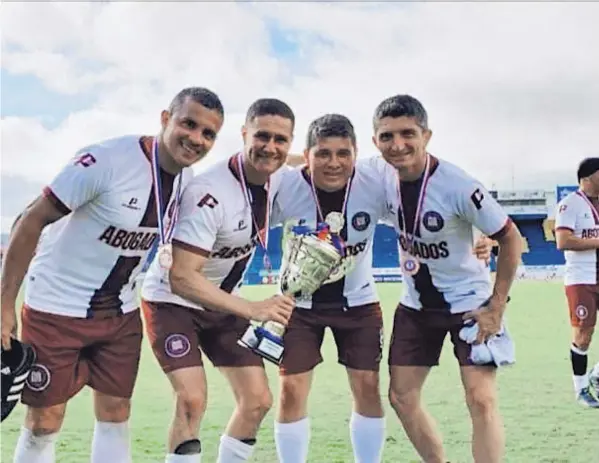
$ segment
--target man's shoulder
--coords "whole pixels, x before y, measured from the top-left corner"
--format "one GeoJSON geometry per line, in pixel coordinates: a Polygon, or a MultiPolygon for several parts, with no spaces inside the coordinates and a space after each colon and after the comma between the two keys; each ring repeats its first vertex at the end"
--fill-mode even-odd
{"type": "Polygon", "coordinates": [[[459,202],[464,195],[471,196],[475,194],[483,195],[485,188],[482,182],[462,168],[455,164],[438,158],[438,165],[434,175],[431,178],[431,182],[436,182],[437,186],[437,190],[440,189],[441,193],[449,199],[454,199],[459,202]]]}
{"type": "Polygon", "coordinates": [[[77,155],[88,153],[95,155],[119,159],[123,159],[123,154],[137,150],[142,150],[141,141],[144,137],[143,135],[125,135],[122,136],[106,139],[84,146],[77,151],[77,155]]]}
{"type": "Polygon", "coordinates": [[[228,167],[228,160],[223,160],[215,163],[194,174],[185,186],[184,195],[186,202],[192,201],[199,207],[203,209],[207,205],[206,211],[216,213],[224,208],[227,209],[234,203],[238,197],[235,193],[235,188],[240,188],[228,167]]]}
{"type": "Polygon", "coordinates": [[[558,208],[562,206],[575,206],[583,203],[582,199],[583,199],[578,191],[573,191],[567,195],[558,202],[558,208]]]}
{"type": "Polygon", "coordinates": [[[455,180],[459,180],[461,182],[452,185],[458,187],[464,183],[471,185],[471,184],[482,183],[461,167],[449,161],[443,159],[437,158],[438,164],[437,169],[441,177],[450,178],[455,180]]]}
{"type": "Polygon", "coordinates": [[[390,164],[386,162],[384,158],[380,154],[378,155],[366,156],[358,158],[356,161],[356,171],[362,172],[366,174],[380,175],[395,174],[394,168],[390,164]]]}
{"type": "Polygon", "coordinates": [[[304,176],[304,172],[305,166],[289,166],[283,170],[276,171],[276,178],[271,178],[271,183],[277,185],[277,191],[290,192],[296,190],[300,186],[304,184],[308,185],[304,176]]]}
{"type": "Polygon", "coordinates": [[[229,168],[229,159],[226,159],[217,161],[206,167],[194,173],[188,183],[188,187],[195,188],[203,188],[207,187],[216,188],[223,190],[230,188],[231,180],[234,179],[233,175],[229,168]]]}

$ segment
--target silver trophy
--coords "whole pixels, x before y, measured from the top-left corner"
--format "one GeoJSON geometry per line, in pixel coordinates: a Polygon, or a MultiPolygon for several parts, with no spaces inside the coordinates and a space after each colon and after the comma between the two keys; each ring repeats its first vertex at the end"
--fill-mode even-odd
{"type": "MultiPolygon", "coordinates": [[[[283,237],[283,255],[279,281],[281,293],[285,295],[294,295],[298,298],[308,298],[322,286],[339,280],[352,269],[354,260],[352,256],[345,256],[345,252],[334,246],[330,239],[323,238],[323,234],[316,231],[305,232],[307,227],[299,225],[297,220],[292,220],[285,223],[283,237]]],[[[256,326],[250,326],[238,343],[253,350],[257,354],[278,365],[281,361],[284,351],[283,336],[285,332],[285,326],[272,320],[256,326]]]]}

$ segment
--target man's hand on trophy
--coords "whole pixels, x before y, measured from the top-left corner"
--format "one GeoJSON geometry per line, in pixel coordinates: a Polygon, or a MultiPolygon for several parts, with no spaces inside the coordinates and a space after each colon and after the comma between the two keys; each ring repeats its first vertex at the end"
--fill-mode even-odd
{"type": "Polygon", "coordinates": [[[287,325],[296,303],[292,297],[281,295],[276,295],[263,301],[251,302],[251,319],[262,322],[273,321],[281,324],[285,326],[287,325]]]}

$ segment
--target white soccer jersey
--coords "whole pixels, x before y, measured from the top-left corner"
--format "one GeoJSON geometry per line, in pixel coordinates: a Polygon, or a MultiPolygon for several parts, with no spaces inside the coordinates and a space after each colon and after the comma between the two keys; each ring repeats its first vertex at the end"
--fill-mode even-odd
{"type": "MultiPolygon", "coordinates": [[[[573,232],[574,236],[584,239],[599,238],[599,213],[597,209],[598,205],[596,199],[587,198],[581,190],[568,194],[558,205],[555,217],[555,230],[567,229],[573,232]]],[[[566,262],[565,271],[565,285],[584,284],[599,284],[599,249],[592,250],[576,251],[566,250],[564,254],[566,262]]]]}
{"type": "MultiPolygon", "coordinates": [[[[415,309],[441,309],[459,313],[475,309],[491,296],[492,288],[489,268],[473,254],[473,226],[495,240],[507,230],[510,220],[502,208],[483,186],[460,168],[450,163],[432,158],[431,172],[411,253],[420,260],[420,271],[414,276],[404,275],[404,290],[401,301],[403,305],[415,309]]],[[[421,181],[415,182],[402,182],[402,193],[408,232],[413,230],[414,217],[421,181]]],[[[404,230],[397,191],[397,177],[387,182],[388,200],[393,210],[393,223],[399,235],[404,230]]],[[[399,238],[400,250],[407,251],[406,239],[402,234],[399,238]]]]}
{"type": "MultiPolygon", "coordinates": [[[[184,191],[178,220],[173,237],[173,244],[209,257],[203,268],[203,274],[210,281],[228,293],[237,293],[242,284],[243,277],[259,243],[257,228],[265,232],[266,190],[263,186],[251,186],[251,192],[253,207],[248,206],[240,178],[235,155],[228,160],[220,162],[194,177],[184,191]],[[252,219],[252,208],[256,216],[258,228],[252,219]]],[[[205,308],[172,293],[167,270],[160,266],[158,259],[154,259],[146,275],[142,289],[143,299],[153,302],[168,302],[192,308],[202,309],[205,308]]],[[[284,167],[271,176],[268,187],[269,212],[280,181],[281,173],[287,169],[284,167]]]]}
{"type": "MultiPolygon", "coordinates": [[[[296,300],[299,308],[333,308],[341,306],[352,307],[378,302],[378,298],[372,271],[372,249],[375,230],[377,223],[387,212],[385,183],[380,174],[371,164],[371,160],[357,162],[348,196],[345,214],[345,222],[341,235],[347,245],[347,252],[356,259],[354,269],[339,281],[325,285],[310,297],[296,300]]],[[[317,220],[321,220],[306,168],[302,166],[285,173],[281,180],[281,184],[273,209],[273,223],[283,223],[288,220],[299,220],[311,228],[315,227],[317,220]]],[[[331,193],[316,189],[322,212],[325,217],[331,211],[342,212],[346,189],[331,193]]]]}
{"type": "MultiPolygon", "coordinates": [[[[36,310],[62,315],[84,318],[90,315],[90,311],[116,308],[128,313],[138,307],[135,291],[135,281],[157,237],[157,214],[151,168],[151,137],[126,136],[106,141],[81,149],[44,191],[45,196],[54,202],[55,206],[68,215],[47,227],[28,271],[24,304],[36,310]]],[[[161,170],[163,204],[168,203],[171,214],[178,179],[161,170]]],[[[179,178],[185,183],[193,174],[191,169],[185,169],[179,178]]]]}

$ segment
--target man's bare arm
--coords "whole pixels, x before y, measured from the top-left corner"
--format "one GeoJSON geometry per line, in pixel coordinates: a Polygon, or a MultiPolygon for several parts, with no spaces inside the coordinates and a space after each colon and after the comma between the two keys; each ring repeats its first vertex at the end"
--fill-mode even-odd
{"type": "Polygon", "coordinates": [[[293,300],[284,296],[275,296],[265,301],[252,302],[228,293],[215,285],[203,275],[202,270],[209,257],[194,251],[189,250],[182,246],[175,244],[173,248],[173,261],[169,276],[172,292],[185,299],[208,308],[236,315],[249,320],[266,321],[274,321],[286,325],[293,309],[293,300]]]}
{"type": "Polygon", "coordinates": [[[230,294],[217,287],[203,275],[202,270],[209,257],[186,249],[176,244],[173,247],[173,261],[169,274],[171,289],[173,293],[191,302],[213,309],[237,315],[249,320],[251,311],[249,305],[249,301],[230,294]]]}
{"type": "Polygon", "coordinates": [[[1,285],[2,297],[2,305],[14,306],[24,278],[37,246],[42,232],[45,227],[63,217],[65,213],[57,208],[52,201],[41,195],[22,214],[15,223],[11,232],[11,237],[5,254],[1,285]]]}
{"type": "Polygon", "coordinates": [[[504,234],[497,239],[499,246],[499,253],[497,259],[497,268],[495,282],[492,297],[502,304],[506,303],[521,259],[522,249],[522,237],[517,227],[512,223],[504,234]]]}
{"type": "Polygon", "coordinates": [[[581,251],[599,249],[599,239],[595,238],[585,239],[574,236],[573,230],[562,228],[556,230],[556,241],[557,249],[562,251],[566,250],[575,251],[581,251]]]}

